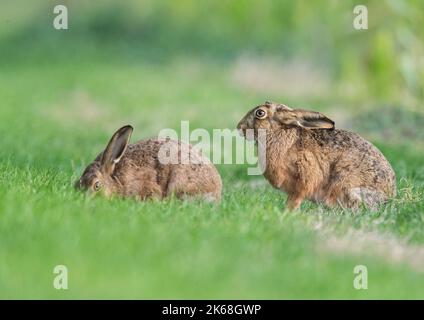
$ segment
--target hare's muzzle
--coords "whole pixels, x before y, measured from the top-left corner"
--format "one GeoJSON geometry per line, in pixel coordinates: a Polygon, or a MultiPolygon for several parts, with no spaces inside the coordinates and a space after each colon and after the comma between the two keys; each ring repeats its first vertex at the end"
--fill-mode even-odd
{"type": "Polygon", "coordinates": [[[247,127],[246,124],[240,122],[237,126],[237,129],[240,136],[245,137],[247,127]]]}
{"type": "Polygon", "coordinates": [[[245,130],[243,129],[238,129],[238,132],[241,137],[245,137],[245,130]]]}
{"type": "Polygon", "coordinates": [[[74,187],[76,190],[80,190],[81,188],[81,180],[79,179],[74,182],[74,187]]]}

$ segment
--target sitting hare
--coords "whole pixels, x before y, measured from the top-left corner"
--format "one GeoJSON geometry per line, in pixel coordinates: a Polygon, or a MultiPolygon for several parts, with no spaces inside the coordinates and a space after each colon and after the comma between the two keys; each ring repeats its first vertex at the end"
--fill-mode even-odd
{"type": "Polygon", "coordinates": [[[347,131],[334,129],[334,122],[322,114],[317,112],[302,110],[294,110],[282,104],[267,102],[248,112],[237,126],[241,134],[248,138],[247,130],[252,128],[254,138],[258,143],[258,135],[259,129],[264,129],[266,133],[264,176],[275,188],[280,189],[288,194],[287,204],[290,209],[298,209],[305,198],[317,202],[321,202],[330,207],[337,205],[347,208],[357,209],[363,204],[371,210],[376,210],[379,204],[396,195],[396,183],[395,174],[390,164],[377,148],[357,134],[347,131]]]}
{"type": "Polygon", "coordinates": [[[162,138],[143,140],[133,144],[128,144],[133,130],[132,126],[124,126],[113,135],[106,148],[85,170],[81,177],[76,183],[76,188],[96,192],[101,192],[107,196],[116,195],[124,197],[134,197],[141,200],[152,198],[164,198],[173,194],[179,198],[203,198],[209,201],[220,201],[222,185],[220,176],[213,164],[208,159],[192,148],[192,146],[179,141],[162,138]],[[175,161],[169,161],[166,154],[176,154],[179,158],[175,161]],[[191,156],[190,161],[182,162],[185,150],[185,156],[191,156]]]}

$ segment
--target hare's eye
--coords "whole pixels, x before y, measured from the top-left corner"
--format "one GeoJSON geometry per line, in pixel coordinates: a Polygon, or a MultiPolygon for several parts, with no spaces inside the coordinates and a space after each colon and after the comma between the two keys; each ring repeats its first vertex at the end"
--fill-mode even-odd
{"type": "Polygon", "coordinates": [[[100,181],[96,181],[94,185],[95,186],[93,186],[95,191],[99,191],[101,188],[101,182],[100,181]]]}
{"type": "Polygon", "coordinates": [[[263,119],[265,118],[267,113],[266,112],[265,110],[261,109],[257,109],[255,112],[255,117],[259,119],[263,119]]]}

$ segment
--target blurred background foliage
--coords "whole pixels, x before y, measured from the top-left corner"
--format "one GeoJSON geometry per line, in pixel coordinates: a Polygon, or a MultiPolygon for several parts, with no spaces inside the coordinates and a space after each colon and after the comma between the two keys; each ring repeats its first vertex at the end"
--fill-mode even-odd
{"type": "Polygon", "coordinates": [[[85,59],[118,59],[130,63],[165,63],[182,57],[214,62],[225,66],[240,62],[240,57],[245,57],[241,65],[252,57],[261,62],[257,69],[273,69],[274,63],[297,66],[288,70],[286,76],[287,82],[303,80],[291,77],[301,66],[306,65],[305,74],[317,72],[322,76],[315,79],[312,74],[314,81],[331,81],[331,86],[318,87],[318,90],[332,90],[327,94],[343,96],[344,100],[364,102],[364,98],[386,103],[407,105],[414,108],[421,107],[424,95],[424,2],[420,0],[352,1],[322,0],[317,1],[247,0],[235,1],[189,0],[169,1],[137,0],[117,1],[112,0],[92,1],[75,0],[69,1],[1,1],[0,56],[4,65],[16,61],[23,63],[27,60],[51,63],[64,57],[75,63],[85,59]],[[52,27],[53,7],[57,4],[67,5],[69,12],[69,31],[57,31],[52,27]],[[355,30],[352,25],[354,16],[353,9],[358,3],[368,6],[369,30],[355,30]],[[264,66],[263,61],[273,61],[273,64],[264,66]]]}

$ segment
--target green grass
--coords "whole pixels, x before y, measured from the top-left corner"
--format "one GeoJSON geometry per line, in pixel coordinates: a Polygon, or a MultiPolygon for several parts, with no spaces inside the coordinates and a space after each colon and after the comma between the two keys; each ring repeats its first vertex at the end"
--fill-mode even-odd
{"type": "MultiPolygon", "coordinates": [[[[180,120],[190,120],[191,128],[232,128],[250,107],[269,98],[306,107],[310,105],[330,115],[336,112],[331,106],[344,104],[347,123],[355,117],[355,105],[329,93],[316,98],[290,97],[289,91],[277,96],[264,89],[245,88],[233,80],[231,64],[223,65],[193,60],[178,60],[164,64],[130,63],[119,58],[88,60],[71,58],[50,63],[45,60],[5,66],[0,74],[0,137],[0,298],[327,298],[424,298],[424,274],[406,260],[394,262],[380,254],[370,242],[370,252],[333,252],[323,249],[326,232],[342,238],[352,229],[393,237],[409,247],[424,247],[424,169],[422,165],[423,146],[419,142],[413,144],[401,139],[386,140],[378,135],[370,135],[392,163],[398,175],[399,197],[377,213],[331,211],[305,201],[300,212],[288,212],[284,205],[285,196],[265,184],[253,188],[252,183],[263,178],[246,176],[246,166],[219,165],[224,183],[223,202],[219,205],[174,200],[140,203],[133,200],[90,198],[73,190],[72,183],[106,143],[113,131],[122,124],[131,123],[136,129],[133,139],[156,135],[163,127],[179,128],[180,120]],[[53,267],[61,263],[69,268],[69,290],[63,291],[53,289],[53,267]],[[353,267],[360,264],[368,266],[369,290],[354,290],[353,285],[353,267]]],[[[373,132],[378,132],[386,122],[371,120],[373,132]]],[[[364,124],[366,137],[370,127],[364,124]]]]}

